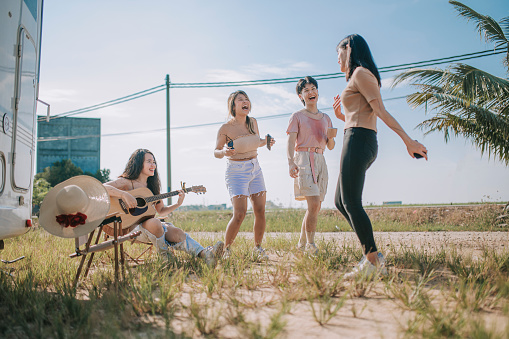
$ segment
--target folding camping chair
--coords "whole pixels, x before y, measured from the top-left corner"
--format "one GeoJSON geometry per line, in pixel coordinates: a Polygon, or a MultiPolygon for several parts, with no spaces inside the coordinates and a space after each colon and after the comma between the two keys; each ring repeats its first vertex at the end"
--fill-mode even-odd
{"type": "MultiPolygon", "coordinates": [[[[127,259],[129,261],[134,261],[137,265],[141,264],[144,259],[142,259],[143,256],[151,252],[153,248],[153,244],[150,242],[146,242],[140,241],[135,238],[131,240],[131,243],[136,243],[143,244],[148,246],[142,253],[135,255],[131,255],[128,251],[124,249],[123,254],[127,259]]],[[[114,237],[114,228],[109,225],[104,225],[103,229],[104,235],[104,241],[108,240],[110,237],[114,237]]],[[[130,233],[134,227],[133,225],[131,228],[127,228],[119,230],[119,235],[122,236],[130,233]]]]}
{"type": "Polygon", "coordinates": [[[87,255],[90,254],[83,278],[84,279],[87,277],[95,252],[104,251],[114,247],[115,285],[119,280],[119,248],[120,250],[120,264],[122,271],[122,278],[125,279],[124,254],[123,243],[128,240],[135,239],[142,233],[140,231],[123,234],[122,224],[122,220],[119,216],[119,213],[112,213],[114,214],[107,215],[104,221],[99,225],[95,243],[91,245],[95,231],[94,229],[88,236],[84,249],[80,249],[82,243],[79,238],[75,238],[76,252],[70,255],[71,258],[81,256],[81,260],[74,280],[73,286],[77,286],[87,255]],[[99,240],[104,227],[106,226],[113,230],[113,239],[104,241],[99,244],[99,240]]]}

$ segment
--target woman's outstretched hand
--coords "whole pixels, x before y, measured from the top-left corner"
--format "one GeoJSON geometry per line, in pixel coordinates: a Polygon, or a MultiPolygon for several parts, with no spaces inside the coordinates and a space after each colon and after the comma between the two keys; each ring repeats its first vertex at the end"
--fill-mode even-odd
{"type": "Polygon", "coordinates": [[[333,105],[335,116],[339,119],[343,121],[345,120],[344,114],[341,111],[341,99],[340,95],[338,95],[334,97],[334,101],[333,105]]]}
{"type": "Polygon", "coordinates": [[[428,160],[427,153],[428,152],[425,146],[420,143],[416,140],[411,140],[407,145],[407,150],[411,157],[414,158],[418,158],[423,157],[427,160],[428,160]]]}

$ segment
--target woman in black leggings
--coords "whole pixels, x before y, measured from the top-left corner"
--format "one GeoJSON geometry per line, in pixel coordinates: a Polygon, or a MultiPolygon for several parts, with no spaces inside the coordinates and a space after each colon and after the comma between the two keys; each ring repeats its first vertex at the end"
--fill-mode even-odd
{"type": "Polygon", "coordinates": [[[360,35],[354,34],[346,37],[337,45],[338,59],[341,71],[345,73],[348,83],[341,95],[334,98],[334,111],[337,118],[345,122],[345,129],[339,177],[335,197],[335,205],[344,216],[359,238],[364,252],[363,260],[345,277],[352,278],[361,273],[370,275],[378,269],[385,271],[384,265],[385,260],[382,254],[377,251],[370,220],[362,206],[362,194],[366,171],[376,159],[378,150],[376,121],[378,117],[390,128],[399,135],[405,144],[409,155],[414,158],[424,157],[427,161],[427,151],[425,146],[409,137],[400,125],[386,110],[382,101],[380,91],[381,81],[379,73],[366,41],[360,35]],[[340,110],[342,102],[344,113],[340,110]]]}

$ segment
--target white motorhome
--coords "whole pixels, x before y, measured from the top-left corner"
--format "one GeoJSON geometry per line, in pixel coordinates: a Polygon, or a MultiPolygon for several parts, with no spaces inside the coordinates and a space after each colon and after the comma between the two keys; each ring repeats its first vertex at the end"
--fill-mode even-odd
{"type": "Polygon", "coordinates": [[[38,94],[41,36],[43,0],[0,0],[0,7],[0,249],[3,248],[3,239],[18,236],[28,231],[31,225],[33,174],[36,140],[36,105],[38,94]]]}

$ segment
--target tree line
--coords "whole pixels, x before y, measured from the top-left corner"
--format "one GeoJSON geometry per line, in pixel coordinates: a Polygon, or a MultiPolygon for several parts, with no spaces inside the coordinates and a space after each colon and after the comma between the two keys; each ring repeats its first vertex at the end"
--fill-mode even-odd
{"type": "Polygon", "coordinates": [[[36,174],[34,178],[33,193],[33,198],[32,202],[33,208],[33,214],[38,213],[39,207],[44,198],[51,188],[64,181],[72,177],[80,175],[88,175],[93,177],[104,183],[110,180],[110,169],[100,169],[95,173],[86,172],[72,162],[70,158],[55,162],[52,166],[47,167],[41,172],[36,174]]]}

